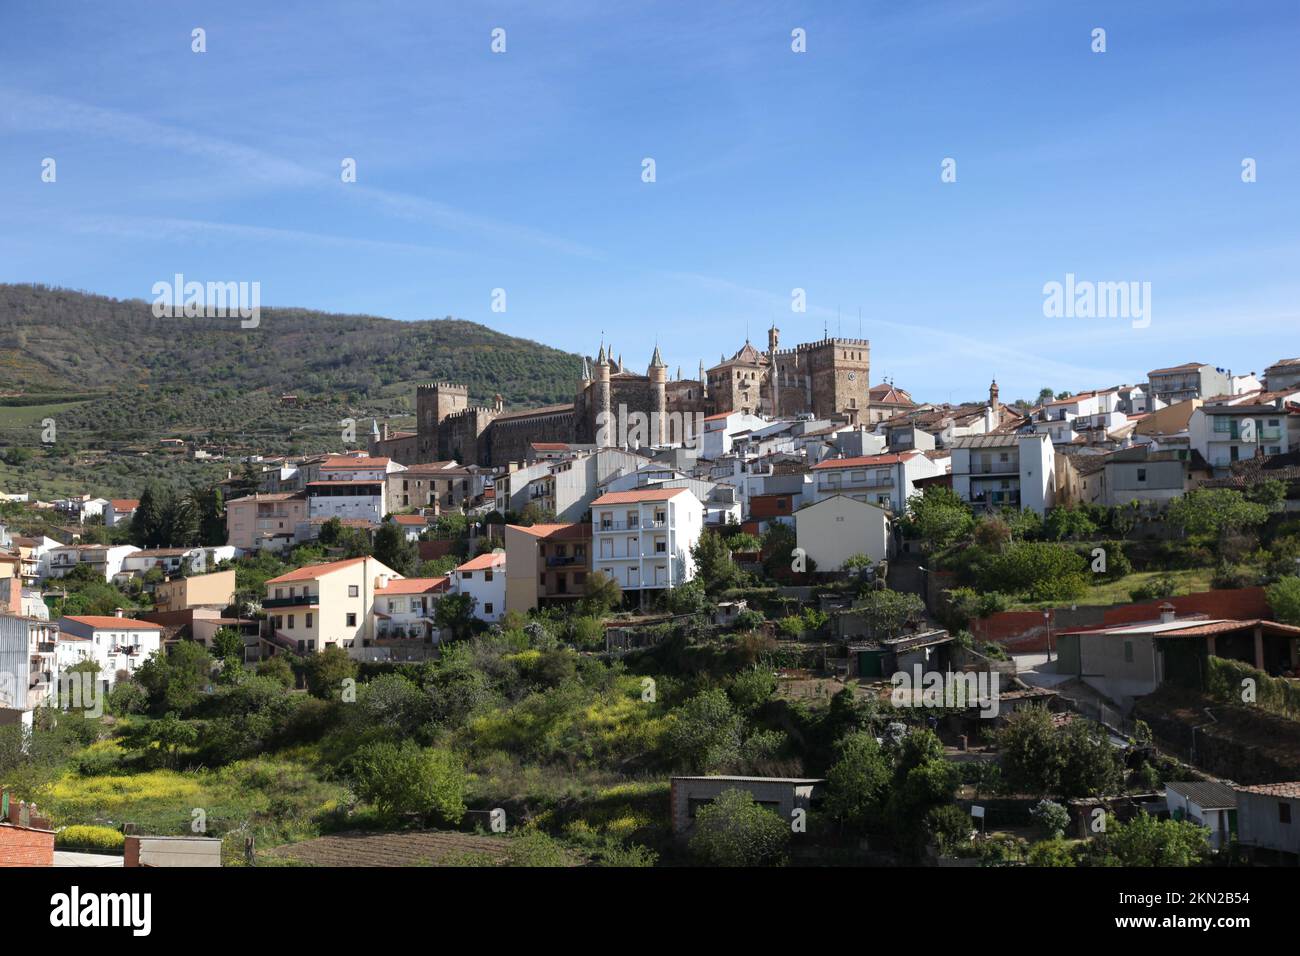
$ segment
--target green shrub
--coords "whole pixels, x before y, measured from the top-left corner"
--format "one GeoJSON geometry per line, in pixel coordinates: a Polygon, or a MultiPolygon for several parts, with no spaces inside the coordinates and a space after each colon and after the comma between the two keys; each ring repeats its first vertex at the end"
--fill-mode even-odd
{"type": "Polygon", "coordinates": [[[55,836],[55,845],[62,848],[80,848],[104,850],[117,850],[124,846],[124,836],[120,831],[106,826],[84,825],[73,825],[60,829],[55,836]]]}

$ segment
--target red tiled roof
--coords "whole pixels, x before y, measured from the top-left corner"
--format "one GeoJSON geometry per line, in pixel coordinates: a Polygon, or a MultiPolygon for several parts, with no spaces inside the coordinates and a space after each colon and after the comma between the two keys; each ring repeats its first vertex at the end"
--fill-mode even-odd
{"type": "Polygon", "coordinates": [[[659,488],[633,491],[615,492],[606,493],[592,502],[592,506],[603,505],[614,505],[667,500],[689,490],[685,488],[659,488]]]}
{"type": "Polygon", "coordinates": [[[322,470],[369,469],[385,469],[391,460],[386,457],[369,457],[331,456],[319,465],[322,470]]]}
{"type": "Polygon", "coordinates": [[[554,451],[559,450],[568,450],[569,447],[567,443],[559,442],[531,442],[531,447],[536,450],[554,451]]]}
{"type": "Polygon", "coordinates": [[[140,503],[138,499],[111,499],[110,504],[115,512],[121,512],[132,511],[139,507],[140,503]]]}
{"type": "Polygon", "coordinates": [[[493,569],[497,566],[506,562],[505,554],[489,552],[474,558],[455,568],[455,572],[461,572],[493,569]]]}
{"type": "Polygon", "coordinates": [[[428,524],[427,518],[422,515],[390,515],[393,521],[398,524],[410,526],[424,526],[428,524]]]}
{"type": "Polygon", "coordinates": [[[162,625],[124,617],[93,615],[78,615],[76,616],[67,616],[63,619],[84,624],[96,629],[163,630],[162,625]]]}
{"type": "Polygon", "coordinates": [[[517,525],[507,525],[511,528],[539,538],[562,537],[572,537],[579,538],[589,536],[591,525],[584,523],[551,523],[549,524],[537,524],[529,526],[517,525]]]}
{"type": "Polygon", "coordinates": [[[812,470],[822,470],[855,467],[866,467],[892,465],[908,460],[920,453],[912,451],[906,452],[890,453],[872,456],[858,457],[826,460],[812,466],[812,470]]]}
{"type": "Polygon", "coordinates": [[[445,589],[450,579],[446,576],[429,578],[414,578],[390,579],[385,587],[375,589],[375,594],[393,595],[426,593],[445,589]]]}
{"type": "Polygon", "coordinates": [[[273,584],[312,580],[333,572],[365,561],[366,557],[357,557],[331,562],[306,566],[268,580],[266,584],[273,584]]]}

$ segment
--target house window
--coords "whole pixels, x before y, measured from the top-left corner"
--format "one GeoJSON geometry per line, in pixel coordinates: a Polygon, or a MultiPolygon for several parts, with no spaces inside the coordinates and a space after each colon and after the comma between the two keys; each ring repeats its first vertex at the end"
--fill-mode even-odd
{"type": "Polygon", "coordinates": [[[308,612],[305,616],[305,627],[309,629],[313,626],[313,614],[308,612]]]}
{"type": "Polygon", "coordinates": [[[1279,824],[1291,824],[1291,805],[1287,802],[1279,802],[1278,806],[1279,820],[1279,824]]]}
{"type": "Polygon", "coordinates": [[[1131,641],[1124,641],[1124,661],[1127,663],[1132,663],[1134,659],[1133,645],[1131,641]]]}
{"type": "Polygon", "coordinates": [[[287,625],[288,629],[294,629],[295,625],[295,614],[289,614],[287,620],[287,625]]]}
{"type": "Polygon", "coordinates": [[[484,571],[484,581],[489,582],[493,580],[493,572],[490,568],[484,571]]]}
{"type": "Polygon", "coordinates": [[[346,627],[356,627],[356,614],[351,612],[346,614],[346,627]]]}
{"type": "Polygon", "coordinates": [[[484,613],[487,615],[493,615],[493,603],[488,602],[484,604],[484,613]]]}
{"type": "Polygon", "coordinates": [[[1145,482],[1147,473],[1145,468],[1137,468],[1137,480],[1140,482],[1145,482]]]}
{"type": "Polygon", "coordinates": [[[348,595],[351,599],[359,596],[359,587],[356,585],[348,585],[348,595]]]}

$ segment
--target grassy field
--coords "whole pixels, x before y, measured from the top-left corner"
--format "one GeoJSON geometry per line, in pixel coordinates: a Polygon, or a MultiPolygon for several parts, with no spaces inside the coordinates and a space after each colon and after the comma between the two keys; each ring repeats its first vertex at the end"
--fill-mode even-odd
{"type": "Polygon", "coordinates": [[[1018,603],[1011,606],[1009,610],[1044,610],[1059,606],[1064,603],[1071,603],[1083,606],[1101,606],[1132,603],[1130,592],[1155,580],[1167,576],[1177,584],[1174,596],[1209,590],[1214,571],[1210,568],[1196,568],[1188,570],[1136,572],[1118,580],[1103,583],[1091,588],[1084,597],[1072,602],[1050,602],[1018,603]]]}
{"type": "Polygon", "coordinates": [[[40,423],[44,418],[51,417],[57,419],[60,414],[85,404],[88,400],[37,405],[0,405],[0,437],[10,444],[33,445],[40,443],[40,423]],[[31,435],[5,434],[11,429],[27,429],[32,429],[31,435]]]}

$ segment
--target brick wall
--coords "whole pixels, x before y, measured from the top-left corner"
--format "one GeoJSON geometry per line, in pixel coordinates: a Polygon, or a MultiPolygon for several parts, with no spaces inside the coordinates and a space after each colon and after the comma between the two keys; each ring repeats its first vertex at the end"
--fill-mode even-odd
{"type": "Polygon", "coordinates": [[[0,867],[19,867],[42,866],[47,867],[53,865],[54,835],[53,831],[23,828],[8,824],[0,823],[0,867]]]}

